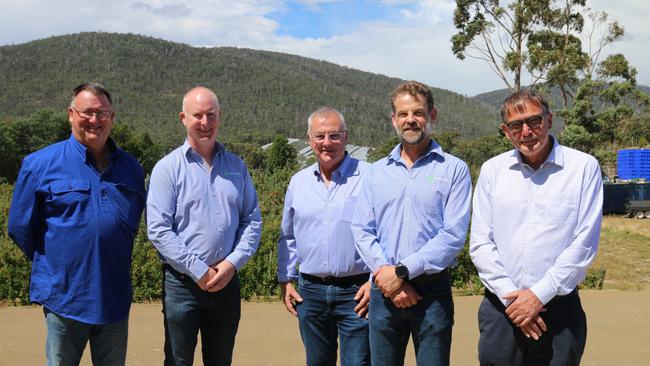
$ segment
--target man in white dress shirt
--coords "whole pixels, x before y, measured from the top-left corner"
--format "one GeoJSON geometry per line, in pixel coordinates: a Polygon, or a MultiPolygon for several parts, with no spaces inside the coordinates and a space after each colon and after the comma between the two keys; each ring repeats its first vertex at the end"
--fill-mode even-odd
{"type": "Polygon", "coordinates": [[[601,171],[595,157],[561,145],[549,134],[553,116],[544,98],[534,91],[522,90],[511,95],[504,102],[501,113],[503,122],[501,128],[515,148],[489,160],[482,166],[474,194],[470,249],[472,259],[486,288],[485,296],[479,308],[479,360],[481,365],[579,365],[586,341],[586,317],[581,305],[577,289],[596,254],[602,218],[602,190],[601,171]]]}

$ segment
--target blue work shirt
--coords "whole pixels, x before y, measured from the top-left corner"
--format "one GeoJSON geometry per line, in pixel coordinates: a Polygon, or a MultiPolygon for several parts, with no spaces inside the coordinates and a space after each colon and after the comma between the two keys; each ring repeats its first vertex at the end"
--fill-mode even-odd
{"type": "Polygon", "coordinates": [[[8,233],[32,262],[30,301],[41,304],[58,315],[89,324],[106,324],[120,321],[127,317],[132,300],[131,277],[131,263],[132,249],[145,201],[143,169],[134,157],[117,148],[111,139],[107,142],[111,151],[109,166],[101,174],[96,170],[94,159],[86,148],[72,136],[67,140],[53,144],[29,155],[23,161],[15,187],[9,215],[8,233]]]}
{"type": "Polygon", "coordinates": [[[352,158],[346,153],[338,168],[332,172],[330,185],[326,186],[321,177],[318,162],[292,176],[285,198],[280,237],[278,247],[278,272],[277,277],[279,282],[287,282],[298,278],[296,266],[300,264],[300,272],[322,277],[328,276],[343,277],[370,272],[357,253],[355,248],[350,226],[360,189],[363,171],[370,165],[352,158]]]}
{"type": "Polygon", "coordinates": [[[429,150],[408,169],[401,158],[401,145],[396,146],[389,156],[374,163],[365,175],[352,226],[352,230],[358,252],[373,272],[383,265],[403,264],[408,268],[410,279],[422,274],[437,273],[455,264],[456,255],[465,243],[471,200],[471,178],[466,164],[457,158],[444,152],[436,142],[431,140],[429,150]]]}
{"type": "Polygon", "coordinates": [[[257,194],[244,162],[234,154],[225,150],[221,144],[215,142],[217,150],[213,159],[210,172],[204,165],[202,157],[194,151],[187,140],[184,144],[160,160],[152,170],[147,201],[147,221],[149,238],[165,262],[181,273],[189,274],[196,282],[208,271],[208,267],[225,259],[232,263],[238,272],[257,250],[261,233],[261,216],[258,204],[257,194]]]}

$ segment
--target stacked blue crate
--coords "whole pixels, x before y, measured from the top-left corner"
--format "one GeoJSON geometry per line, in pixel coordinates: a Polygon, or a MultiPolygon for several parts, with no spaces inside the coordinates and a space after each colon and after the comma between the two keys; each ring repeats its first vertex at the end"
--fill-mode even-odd
{"type": "Polygon", "coordinates": [[[650,149],[626,149],[618,151],[617,167],[617,171],[619,179],[637,179],[639,178],[650,179],[650,149]]]}

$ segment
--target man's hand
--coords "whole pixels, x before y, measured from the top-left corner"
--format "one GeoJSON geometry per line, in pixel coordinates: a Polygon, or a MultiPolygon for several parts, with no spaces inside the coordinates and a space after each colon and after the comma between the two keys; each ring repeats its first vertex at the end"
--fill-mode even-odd
{"type": "Polygon", "coordinates": [[[538,314],[532,321],[525,325],[520,326],[520,328],[523,333],[527,338],[531,338],[531,336],[534,340],[538,340],[541,337],[543,332],[548,331],[545,323],[541,316],[538,314]]]}
{"type": "Polygon", "coordinates": [[[232,263],[226,260],[224,260],[211,267],[216,271],[216,279],[212,286],[209,287],[208,292],[216,292],[221,290],[227,286],[235,274],[236,273],[236,269],[232,263]]]}
{"type": "Polygon", "coordinates": [[[359,317],[368,316],[368,309],[370,298],[370,291],[371,285],[370,280],[360,287],[360,288],[355,295],[354,300],[358,302],[358,303],[354,310],[358,315],[359,317]]]}
{"type": "Polygon", "coordinates": [[[216,274],[217,276],[217,274],[216,270],[210,267],[208,267],[208,271],[201,277],[197,283],[198,286],[204,291],[209,291],[210,288],[216,283],[217,279],[216,274]]]}
{"type": "Polygon", "coordinates": [[[409,283],[403,282],[401,286],[392,294],[391,293],[390,297],[393,303],[397,308],[407,308],[417,304],[418,301],[422,299],[422,298],[409,283]]]}
{"type": "Polygon", "coordinates": [[[297,312],[295,308],[296,303],[302,302],[303,300],[299,293],[295,289],[291,282],[282,282],[278,285],[280,285],[281,291],[281,295],[285,306],[288,312],[297,317],[297,312]]]}
{"type": "Polygon", "coordinates": [[[503,298],[512,302],[505,310],[506,314],[509,318],[516,326],[521,327],[526,325],[535,319],[539,312],[544,310],[543,305],[536,295],[529,289],[522,289],[505,294],[503,298]]]}
{"type": "Polygon", "coordinates": [[[382,292],[385,297],[391,296],[404,282],[404,280],[398,277],[395,273],[395,266],[386,265],[380,267],[373,275],[375,283],[377,284],[378,289],[382,292]]]}

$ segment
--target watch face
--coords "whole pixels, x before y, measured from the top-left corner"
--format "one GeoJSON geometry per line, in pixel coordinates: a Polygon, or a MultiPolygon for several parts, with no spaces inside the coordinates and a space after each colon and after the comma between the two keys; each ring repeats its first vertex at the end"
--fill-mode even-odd
{"type": "Polygon", "coordinates": [[[408,269],[406,266],[402,265],[399,265],[395,267],[395,270],[396,274],[398,277],[403,279],[408,277],[408,269]]]}

